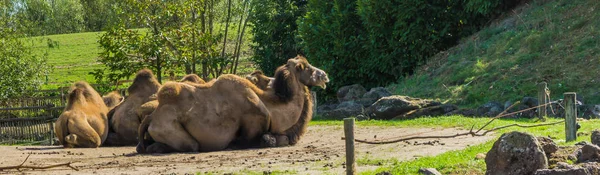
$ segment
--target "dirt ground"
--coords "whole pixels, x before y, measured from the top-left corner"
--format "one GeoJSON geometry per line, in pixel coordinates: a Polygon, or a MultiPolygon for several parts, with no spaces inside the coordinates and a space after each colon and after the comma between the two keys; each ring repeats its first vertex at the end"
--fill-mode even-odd
{"type": "MultiPolygon", "coordinates": [[[[25,170],[21,172],[10,170],[0,171],[0,174],[144,174],[194,174],[198,173],[233,174],[262,173],[275,172],[305,174],[340,174],[344,172],[345,153],[342,126],[311,126],[298,145],[288,147],[261,149],[233,150],[203,153],[139,155],[135,153],[135,147],[105,147],[89,149],[64,149],[53,146],[0,146],[0,167],[19,165],[27,156],[31,154],[25,165],[42,166],[70,162],[81,171],[75,171],[66,167],[60,167],[43,170],[25,170]]],[[[468,136],[446,139],[417,140],[383,145],[373,145],[356,143],[356,159],[359,164],[357,171],[372,170],[385,165],[385,160],[394,159],[403,161],[416,159],[420,157],[436,155],[447,151],[463,149],[468,146],[478,144],[493,139],[493,134],[482,137],[474,137],[468,136]]],[[[423,128],[359,127],[355,128],[355,138],[372,140],[379,139],[395,138],[406,135],[450,135],[464,131],[452,128],[440,129],[423,128]]]]}

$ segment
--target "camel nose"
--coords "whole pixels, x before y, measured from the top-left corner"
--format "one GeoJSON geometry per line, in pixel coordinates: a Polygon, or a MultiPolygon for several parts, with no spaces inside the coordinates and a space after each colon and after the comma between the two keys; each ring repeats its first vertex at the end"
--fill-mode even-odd
{"type": "Polygon", "coordinates": [[[328,76],[327,75],[324,71],[320,70],[317,71],[317,76],[319,79],[320,80],[326,82],[326,83],[329,82],[328,76]]]}

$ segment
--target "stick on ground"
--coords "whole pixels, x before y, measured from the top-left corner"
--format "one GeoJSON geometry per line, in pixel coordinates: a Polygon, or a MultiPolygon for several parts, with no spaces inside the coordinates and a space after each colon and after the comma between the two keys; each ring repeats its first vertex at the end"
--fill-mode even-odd
{"type": "Polygon", "coordinates": [[[79,171],[80,170],[76,168],[71,165],[73,162],[64,163],[52,165],[44,166],[30,166],[24,165],[28,159],[31,155],[30,153],[26,158],[20,165],[14,166],[0,167],[0,171],[8,170],[12,169],[16,169],[17,171],[21,171],[21,169],[30,169],[34,170],[39,169],[47,169],[52,168],[65,166],[77,171],[79,171]]]}

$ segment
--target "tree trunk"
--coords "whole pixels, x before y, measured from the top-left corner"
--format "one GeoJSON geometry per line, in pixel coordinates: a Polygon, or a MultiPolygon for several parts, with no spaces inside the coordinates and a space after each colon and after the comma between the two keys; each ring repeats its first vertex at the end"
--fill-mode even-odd
{"type": "Polygon", "coordinates": [[[225,57],[226,46],[228,33],[228,29],[230,21],[231,15],[231,0],[228,0],[228,6],[227,10],[228,10],[226,21],[225,31],[224,35],[223,48],[221,53],[221,57],[225,57]]]}
{"type": "MultiPolygon", "coordinates": [[[[239,47],[241,40],[242,36],[240,34],[242,26],[242,22],[244,21],[244,14],[245,13],[241,13],[240,16],[239,25],[238,23],[237,39],[236,44],[234,48],[234,56],[237,56],[239,51],[237,48],[239,47]]],[[[235,73],[236,65],[237,63],[235,59],[234,60],[233,67],[234,68],[230,69],[230,73],[236,74],[235,73]]],[[[243,12],[247,11],[246,10],[246,3],[243,1],[242,0],[243,5],[243,9],[242,7],[243,12]]]]}
{"type": "Polygon", "coordinates": [[[233,74],[235,74],[237,73],[237,69],[239,61],[240,54],[241,48],[242,43],[243,45],[243,38],[247,24],[250,18],[251,9],[248,9],[248,14],[245,20],[244,21],[241,33],[239,37],[239,44],[237,48],[235,49],[237,49],[236,53],[236,57],[234,61],[234,65],[233,70],[234,68],[233,74]]]}

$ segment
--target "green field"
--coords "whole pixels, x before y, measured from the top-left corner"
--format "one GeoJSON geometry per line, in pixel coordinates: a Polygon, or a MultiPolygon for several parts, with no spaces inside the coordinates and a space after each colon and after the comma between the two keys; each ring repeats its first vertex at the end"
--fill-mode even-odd
{"type": "Polygon", "coordinates": [[[522,6],[492,22],[490,26],[471,36],[463,39],[459,45],[437,55],[429,60],[416,74],[403,79],[391,87],[397,89],[394,93],[426,98],[437,98],[449,101],[463,106],[474,107],[493,100],[502,103],[506,101],[516,101],[525,96],[537,96],[536,84],[543,81],[547,82],[551,92],[552,99],[562,98],[564,92],[576,92],[584,98],[583,102],[587,104],[600,104],[600,75],[600,20],[594,20],[600,18],[600,4],[593,0],[570,1],[566,0],[555,1],[534,1],[522,6]]]}
{"type": "MultiPolygon", "coordinates": [[[[385,171],[395,174],[418,174],[419,168],[435,168],[443,174],[484,174],[486,165],[484,160],[474,160],[476,153],[487,153],[491,148],[496,139],[494,139],[483,144],[470,146],[468,149],[447,152],[437,156],[429,157],[424,157],[410,161],[399,161],[396,159],[379,159],[375,157],[365,157],[357,156],[357,165],[374,165],[383,164],[384,166],[374,171],[366,172],[360,172],[360,174],[374,174],[385,171]]],[[[356,122],[357,127],[364,126],[380,126],[403,127],[421,127],[444,128],[452,128],[457,127],[469,130],[472,126],[476,129],[482,126],[491,119],[487,118],[476,118],[457,116],[447,116],[445,117],[424,117],[411,120],[389,121],[372,120],[356,122]]],[[[557,144],[562,146],[569,145],[582,141],[590,142],[590,132],[597,129],[599,120],[580,121],[581,128],[577,132],[589,134],[582,136],[578,137],[576,141],[565,142],[564,123],[556,124],[556,125],[527,128],[512,127],[496,131],[495,136],[499,137],[503,133],[514,131],[526,132],[538,136],[547,136],[552,137],[557,144]]],[[[507,125],[515,123],[525,125],[540,124],[534,119],[500,119],[491,123],[486,129],[507,125]]],[[[332,125],[339,126],[343,125],[343,121],[328,121],[313,121],[310,125],[332,125]]],[[[544,123],[556,122],[562,119],[551,118],[544,123]]]]}
{"type": "MultiPolygon", "coordinates": [[[[45,82],[42,87],[44,89],[53,89],[68,86],[77,81],[86,81],[90,83],[96,83],[94,76],[89,73],[96,69],[103,68],[103,65],[97,61],[100,53],[102,49],[97,41],[103,32],[89,32],[85,33],[80,33],[53,35],[34,37],[29,40],[34,54],[39,55],[47,54],[48,58],[48,63],[52,68],[45,82]]],[[[250,44],[251,33],[246,31],[244,45],[242,48],[238,70],[238,74],[243,75],[252,72],[255,68],[253,64],[247,59],[251,54],[249,42],[250,44]]],[[[228,36],[227,52],[233,51],[236,34],[234,33],[228,36]]],[[[231,32],[236,32],[237,28],[232,27],[231,32]]],[[[183,75],[183,71],[176,74],[183,75]]]]}

